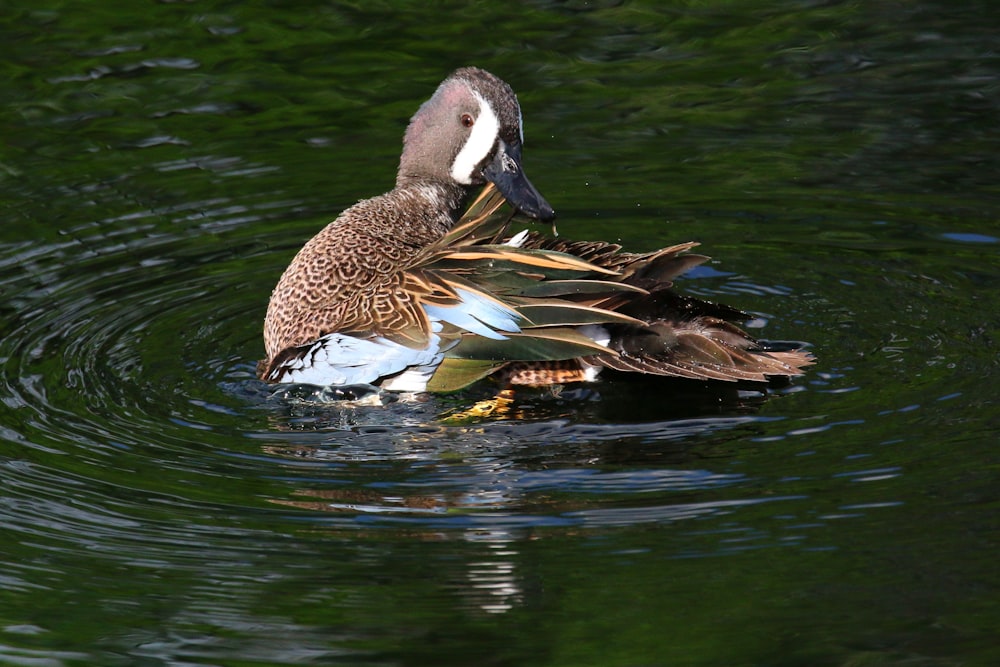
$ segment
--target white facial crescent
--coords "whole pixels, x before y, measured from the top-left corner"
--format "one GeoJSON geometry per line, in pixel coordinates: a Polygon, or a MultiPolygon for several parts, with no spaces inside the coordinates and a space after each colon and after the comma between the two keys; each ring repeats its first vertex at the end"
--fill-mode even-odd
{"type": "Polygon", "coordinates": [[[478,93],[472,92],[479,105],[479,113],[471,132],[465,143],[454,160],[451,171],[451,176],[455,181],[464,185],[472,184],[473,171],[486,157],[492,149],[496,141],[499,131],[499,122],[496,115],[486,100],[478,93]]]}

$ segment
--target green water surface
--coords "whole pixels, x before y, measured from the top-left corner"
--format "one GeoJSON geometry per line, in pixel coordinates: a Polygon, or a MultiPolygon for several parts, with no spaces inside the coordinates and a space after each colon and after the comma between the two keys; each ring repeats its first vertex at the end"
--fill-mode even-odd
{"type": "Polygon", "coordinates": [[[739,2],[102,2],[19,1],[0,11],[0,592],[0,665],[439,665],[944,667],[1000,664],[998,539],[1000,147],[1000,8],[990,1],[818,2],[783,0],[739,2]],[[366,408],[277,399],[253,377],[269,291],[298,247],[347,205],[392,187],[405,122],[450,70],[472,63],[510,81],[523,105],[526,171],[557,211],[561,236],[613,240],[637,251],[695,239],[714,260],[679,282],[679,290],[746,309],[755,336],[808,343],[819,360],[804,378],[766,393],[685,383],[611,381],[561,394],[523,392],[507,414],[487,419],[447,419],[494,391],[488,386],[419,403],[366,408]]]}

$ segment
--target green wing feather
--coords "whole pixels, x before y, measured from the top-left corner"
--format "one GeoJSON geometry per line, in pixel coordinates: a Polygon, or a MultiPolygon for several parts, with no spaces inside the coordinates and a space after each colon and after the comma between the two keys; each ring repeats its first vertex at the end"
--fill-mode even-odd
{"type": "Polygon", "coordinates": [[[519,298],[512,301],[513,309],[534,327],[559,326],[581,326],[595,324],[620,324],[641,327],[645,326],[645,322],[636,318],[616,312],[582,304],[551,299],[542,300],[538,299],[519,298]]]}
{"type": "Polygon", "coordinates": [[[617,269],[603,267],[558,249],[542,248],[521,248],[503,243],[512,216],[502,195],[490,184],[485,187],[451,231],[423,251],[407,272],[415,294],[421,302],[444,306],[458,302],[458,289],[473,292],[519,315],[520,333],[504,334],[504,340],[487,339],[446,325],[440,333],[447,357],[432,378],[429,388],[434,391],[449,391],[462,388],[494,372],[510,361],[553,361],[597,354],[617,354],[576,331],[574,327],[591,324],[643,325],[640,320],[595,306],[619,294],[646,293],[642,288],[616,282],[617,269]]]}
{"type": "Polygon", "coordinates": [[[551,327],[529,328],[518,334],[506,334],[505,340],[495,340],[469,334],[462,335],[458,343],[446,353],[445,357],[496,362],[525,361],[550,361],[570,359],[600,353],[608,353],[609,349],[568,327],[551,327]]]}
{"type": "Polygon", "coordinates": [[[508,362],[488,360],[453,358],[445,358],[435,371],[427,386],[427,390],[433,392],[447,392],[456,391],[468,386],[492,374],[504,366],[508,362]]]}
{"type": "Polygon", "coordinates": [[[645,254],[624,253],[616,243],[578,242],[547,238],[533,231],[522,238],[520,246],[504,243],[514,213],[504,206],[505,200],[492,184],[488,184],[450,231],[421,252],[406,272],[415,289],[410,292],[416,301],[441,306],[457,305],[460,290],[470,291],[510,311],[522,330],[517,333],[504,332],[501,340],[482,337],[445,324],[439,333],[446,356],[427,386],[430,391],[455,391],[490,375],[512,362],[553,362],[577,358],[618,370],[716,380],[759,379],[769,374],[794,375],[812,359],[805,352],[761,353],[752,339],[725,320],[738,320],[739,312],[687,297],[666,321],[656,307],[647,313],[643,304],[657,305],[673,279],[708,258],[687,252],[697,244],[688,242],[645,254]],[[622,343],[605,346],[580,333],[578,327],[597,324],[627,335],[622,343]]]}

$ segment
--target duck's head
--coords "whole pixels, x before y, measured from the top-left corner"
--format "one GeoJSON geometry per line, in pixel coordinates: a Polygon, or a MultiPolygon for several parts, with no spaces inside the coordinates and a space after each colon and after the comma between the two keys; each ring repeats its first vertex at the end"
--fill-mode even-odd
{"type": "Polygon", "coordinates": [[[472,67],[457,69],[440,85],[432,97],[421,106],[410,122],[404,138],[404,147],[397,180],[400,184],[413,179],[449,182],[465,186],[482,185],[488,181],[493,182],[510,204],[527,216],[545,221],[555,218],[553,209],[526,177],[520,162],[523,137],[521,113],[517,98],[508,84],[486,71],[472,67]]]}

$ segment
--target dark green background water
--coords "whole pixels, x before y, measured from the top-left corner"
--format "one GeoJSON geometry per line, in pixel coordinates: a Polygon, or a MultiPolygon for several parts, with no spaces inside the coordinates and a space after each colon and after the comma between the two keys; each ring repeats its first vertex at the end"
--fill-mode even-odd
{"type": "Polygon", "coordinates": [[[0,663],[22,665],[669,665],[936,666],[1000,664],[998,534],[1000,250],[1000,13],[995,2],[526,2],[504,3],[22,2],[0,11],[0,362],[0,663]],[[811,342],[819,361],[807,376],[767,397],[674,383],[606,383],[557,397],[524,393],[508,418],[461,423],[444,417],[489,394],[489,388],[381,410],[278,401],[252,377],[268,293],[295,250],[343,207],[391,187],[405,121],[452,68],[467,64],[483,66],[511,82],[526,116],[526,169],[559,213],[563,236],[617,240],[638,251],[694,239],[716,260],[681,282],[680,289],[752,311],[756,335],[811,342]]]}

